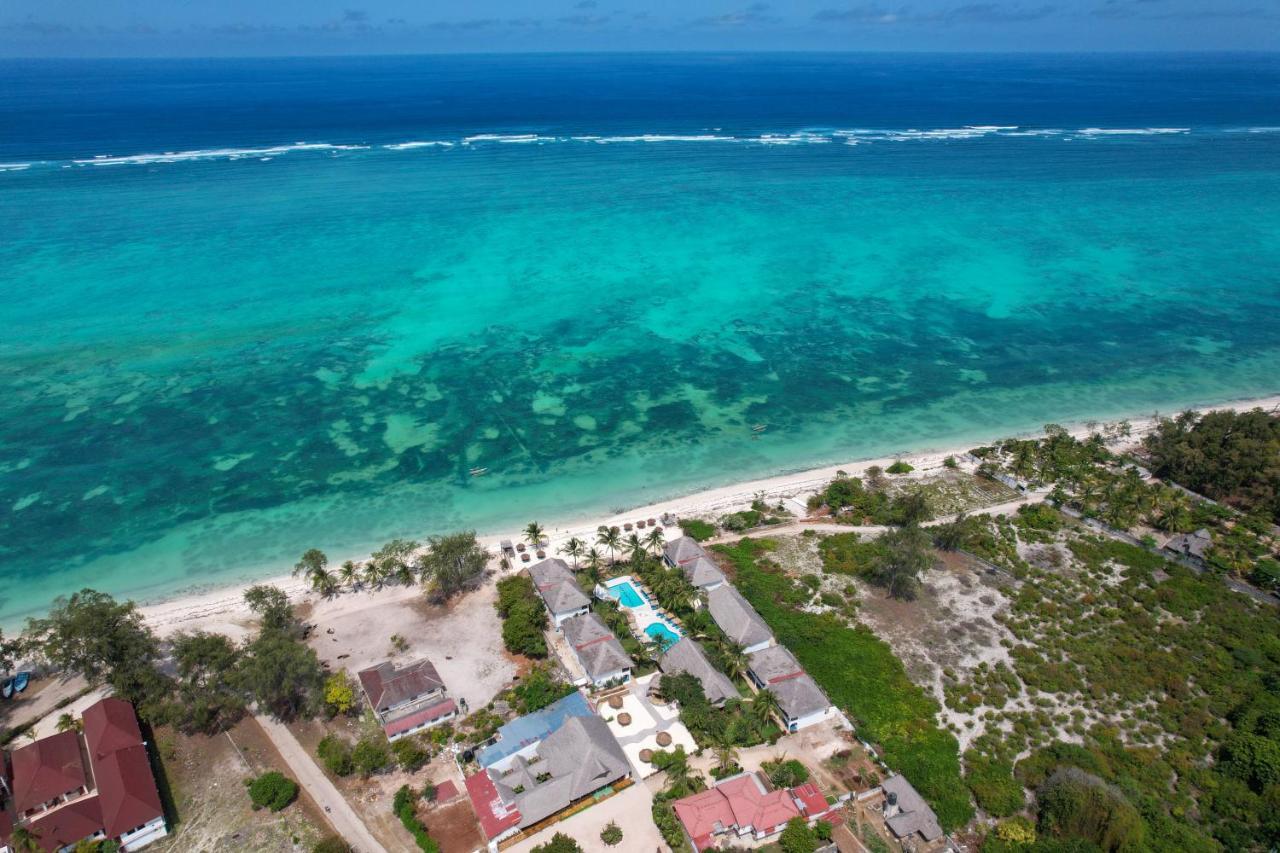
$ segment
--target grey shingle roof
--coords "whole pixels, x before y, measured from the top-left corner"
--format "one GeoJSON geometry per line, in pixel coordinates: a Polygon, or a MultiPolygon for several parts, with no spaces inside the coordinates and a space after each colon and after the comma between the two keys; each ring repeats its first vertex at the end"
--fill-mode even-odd
{"type": "Polygon", "coordinates": [[[594,681],[621,670],[629,669],[635,665],[615,636],[595,613],[588,613],[567,619],[563,624],[564,638],[574,650],[588,676],[594,681]]]}
{"type": "Polygon", "coordinates": [[[779,706],[789,719],[794,720],[825,710],[831,706],[830,701],[809,675],[803,674],[777,681],[767,687],[777,696],[779,706]]]}
{"type": "Polygon", "coordinates": [[[725,576],[716,564],[706,557],[696,557],[681,565],[686,577],[695,587],[702,588],[725,582],[725,576]]]}
{"type": "Polygon", "coordinates": [[[726,584],[708,592],[708,609],[713,619],[725,634],[735,642],[745,647],[749,647],[768,641],[772,638],[771,632],[762,618],[731,585],[726,584]]]}
{"type": "Polygon", "coordinates": [[[533,565],[528,568],[531,579],[549,610],[554,614],[571,612],[590,605],[590,599],[577,584],[574,574],[564,561],[557,559],[548,559],[533,565]]]}
{"type": "Polygon", "coordinates": [[[374,708],[378,711],[445,688],[444,684],[434,665],[428,659],[421,659],[398,669],[391,662],[385,662],[359,672],[358,676],[364,690],[374,708]]]}
{"type": "Polygon", "coordinates": [[[894,833],[901,839],[917,832],[927,841],[932,841],[942,836],[943,832],[933,811],[905,777],[898,774],[887,779],[881,785],[886,794],[892,793],[896,795],[900,813],[886,821],[894,833]]]}
{"type": "Polygon", "coordinates": [[[693,559],[706,556],[706,552],[697,541],[687,536],[682,536],[667,543],[664,547],[664,553],[668,561],[676,565],[681,565],[686,562],[693,559]]]}
{"type": "Polygon", "coordinates": [[[731,698],[739,698],[740,694],[730,679],[711,664],[701,646],[693,640],[685,636],[671,646],[661,658],[660,667],[664,673],[689,673],[698,679],[708,700],[714,704],[719,704],[731,698]]]}
{"type": "Polygon", "coordinates": [[[536,749],[537,760],[527,761],[519,758],[505,774],[490,773],[504,802],[513,802],[521,813],[520,827],[526,827],[537,822],[629,773],[629,766],[624,752],[601,717],[569,717],[562,726],[542,741],[536,749]],[[543,774],[550,774],[543,782],[536,781],[543,774]],[[523,786],[519,794],[514,791],[523,786]]]}
{"type": "Polygon", "coordinates": [[[748,656],[748,664],[751,671],[761,682],[768,684],[774,681],[803,672],[802,668],[796,659],[785,646],[772,646],[754,653],[748,656]]]}

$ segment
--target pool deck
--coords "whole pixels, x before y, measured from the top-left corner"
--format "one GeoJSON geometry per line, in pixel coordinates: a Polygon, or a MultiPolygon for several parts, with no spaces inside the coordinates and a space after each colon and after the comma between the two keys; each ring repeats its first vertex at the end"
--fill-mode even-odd
{"type": "Polygon", "coordinates": [[[683,629],[672,619],[660,616],[648,592],[637,578],[631,575],[626,575],[610,580],[600,585],[610,597],[619,602],[620,607],[631,614],[634,620],[634,629],[637,639],[646,643],[657,644],[658,640],[647,633],[649,627],[656,623],[664,625],[678,637],[684,636],[683,629]],[[614,587],[623,585],[628,584],[641,596],[642,602],[639,606],[624,605],[614,593],[614,587]]]}

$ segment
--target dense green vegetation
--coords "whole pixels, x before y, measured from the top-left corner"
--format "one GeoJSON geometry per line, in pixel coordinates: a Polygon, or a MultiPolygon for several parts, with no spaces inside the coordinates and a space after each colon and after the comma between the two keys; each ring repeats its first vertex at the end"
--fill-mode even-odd
{"type": "Polygon", "coordinates": [[[527,714],[541,709],[574,692],[575,688],[572,684],[556,681],[552,676],[549,668],[546,664],[536,666],[509,691],[509,698],[520,715],[527,714]]]}
{"type": "Polygon", "coordinates": [[[1280,524],[1280,416],[1255,409],[1248,412],[1216,411],[1201,415],[1190,411],[1163,421],[1142,442],[1150,457],[1154,473],[1216,500],[1224,502],[1247,512],[1259,512],[1280,524]]]}
{"type": "Polygon", "coordinates": [[[247,782],[248,793],[255,809],[266,808],[273,812],[278,812],[293,802],[299,791],[297,783],[276,771],[269,771],[247,782]]]}
{"type": "Polygon", "coordinates": [[[773,718],[767,702],[751,703],[735,699],[728,700],[722,709],[714,707],[706,698],[701,685],[696,677],[687,673],[663,675],[659,686],[663,697],[678,704],[681,720],[700,747],[727,750],[770,742],[782,734],[773,718]]]}
{"type": "Polygon", "coordinates": [[[826,508],[836,520],[852,524],[876,524],[899,525],[917,523],[932,518],[932,510],[925,489],[916,489],[894,496],[873,478],[869,489],[861,478],[840,474],[808,501],[811,509],[826,508]]]}
{"type": "Polygon", "coordinates": [[[961,777],[957,740],[934,723],[938,705],[923,691],[912,683],[889,646],[864,627],[850,627],[836,615],[807,613],[788,603],[793,582],[766,558],[773,544],[766,540],[745,539],[732,546],[715,546],[734,563],[737,587],[770,625],[779,643],[788,647],[833,701],[853,717],[862,735],[880,745],[886,763],[906,776],[935,809],[943,825],[950,830],[966,824],[974,813],[961,777]]]}
{"type": "Polygon", "coordinates": [[[419,795],[410,787],[406,785],[399,788],[393,798],[393,812],[400,820],[405,829],[410,833],[419,849],[425,853],[440,853],[439,844],[428,835],[427,828],[417,816],[416,802],[419,795]]]}
{"type": "Polygon", "coordinates": [[[510,652],[536,658],[546,658],[547,650],[544,633],[549,624],[545,608],[530,578],[522,574],[501,579],[497,583],[497,596],[495,607],[503,619],[502,634],[504,645],[510,652]]]}
{"type": "Polygon", "coordinates": [[[681,519],[679,525],[684,534],[697,541],[701,542],[711,538],[716,535],[716,528],[714,524],[700,519],[681,519]]]}

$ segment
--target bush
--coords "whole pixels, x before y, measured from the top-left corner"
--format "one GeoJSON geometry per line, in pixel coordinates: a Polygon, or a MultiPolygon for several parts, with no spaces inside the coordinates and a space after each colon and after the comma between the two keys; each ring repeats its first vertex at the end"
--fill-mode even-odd
{"type": "Polygon", "coordinates": [[[414,772],[424,766],[430,758],[430,753],[420,745],[417,739],[410,737],[398,740],[391,745],[391,751],[397,764],[405,771],[414,772]]]}
{"type": "Polygon", "coordinates": [[[979,807],[995,818],[1006,817],[1022,810],[1025,805],[1025,795],[1022,785],[1014,778],[1013,767],[1009,764],[992,760],[970,749],[964,757],[968,767],[965,780],[979,807]]]}
{"type": "Polygon", "coordinates": [[[547,843],[540,845],[532,849],[531,853],[582,853],[582,848],[570,837],[558,831],[547,843]]]}
{"type": "Polygon", "coordinates": [[[356,697],[354,685],[344,670],[331,675],[326,679],[324,687],[324,700],[326,709],[331,716],[344,715],[350,713],[356,706],[356,697]]]}
{"type": "Polygon", "coordinates": [[[1146,833],[1145,823],[1138,812],[1121,793],[1098,778],[1076,768],[1066,768],[1054,772],[1037,792],[1039,807],[1039,831],[1056,837],[1079,838],[1093,842],[1106,851],[1121,851],[1142,849],[1146,833]]]}
{"type": "Polygon", "coordinates": [[[352,751],[350,745],[344,740],[333,735],[326,735],[318,744],[317,753],[325,767],[331,772],[340,777],[345,777],[353,771],[352,751]]]}
{"type": "Polygon", "coordinates": [[[611,847],[619,844],[623,838],[623,832],[615,822],[610,821],[602,831],[600,837],[604,844],[611,847]]]}
{"type": "Polygon", "coordinates": [[[813,853],[820,845],[820,841],[815,831],[808,826],[804,818],[800,817],[794,817],[789,820],[778,840],[778,845],[783,853],[813,853]]]}
{"type": "Polygon", "coordinates": [[[296,798],[299,788],[295,782],[276,771],[270,771],[248,782],[248,792],[255,809],[267,808],[274,813],[286,808],[296,798]]]}
{"type": "Polygon", "coordinates": [[[497,583],[498,597],[495,605],[503,620],[502,633],[504,645],[510,653],[543,659],[547,654],[544,632],[548,625],[546,612],[530,578],[522,575],[502,579],[497,583]]]}
{"type": "Polygon", "coordinates": [[[364,737],[357,743],[352,753],[353,767],[363,776],[368,776],[386,769],[391,764],[391,759],[387,745],[385,741],[371,737],[364,737]]]}
{"type": "Polygon", "coordinates": [[[716,525],[700,519],[686,519],[680,521],[679,526],[683,533],[696,541],[701,542],[711,538],[716,534],[716,525]]]}
{"type": "Polygon", "coordinates": [[[914,467],[908,463],[899,459],[885,469],[888,474],[906,474],[913,471],[914,467]]]}
{"type": "Polygon", "coordinates": [[[312,853],[352,853],[353,849],[345,840],[337,836],[328,836],[313,846],[312,853]]]}
{"type": "Polygon", "coordinates": [[[393,800],[393,812],[400,820],[404,827],[414,839],[419,849],[425,853],[439,853],[440,849],[438,844],[429,835],[425,826],[417,816],[415,802],[416,798],[413,789],[406,785],[398,789],[393,800]]]}
{"type": "Polygon", "coordinates": [[[768,776],[775,788],[788,788],[798,786],[808,781],[810,775],[808,770],[802,762],[793,759],[779,761],[763,762],[762,768],[768,776]]]}
{"type": "Polygon", "coordinates": [[[511,690],[519,714],[528,714],[546,707],[575,691],[572,684],[557,682],[546,667],[536,667],[511,690]]]}

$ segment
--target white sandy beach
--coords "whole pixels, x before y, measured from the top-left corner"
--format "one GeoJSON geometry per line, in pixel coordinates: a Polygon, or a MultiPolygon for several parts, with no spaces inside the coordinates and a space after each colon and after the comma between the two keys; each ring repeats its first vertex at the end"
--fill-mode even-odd
{"type": "MultiPolygon", "coordinates": [[[[900,457],[915,467],[914,477],[939,471],[946,457],[965,453],[975,442],[962,447],[928,450],[896,456],[861,460],[743,482],[674,498],[620,513],[586,518],[558,520],[538,518],[550,537],[549,556],[573,535],[591,542],[600,525],[617,525],[670,514],[686,518],[711,517],[747,507],[761,493],[770,501],[789,497],[803,501],[841,471],[857,475],[874,465],[885,467],[900,457]]],[[[215,631],[238,637],[247,635],[253,620],[242,599],[247,583],[143,604],[140,610],[159,635],[198,630],[215,631]]],[[[346,592],[322,604],[329,619],[347,612],[367,612],[375,603],[401,604],[416,591],[392,586],[378,591],[346,592]]],[[[290,576],[287,566],[281,566],[282,574],[257,581],[276,585],[285,590],[296,603],[321,603],[302,580],[290,576]]],[[[1280,395],[1203,407],[1202,411],[1228,409],[1243,411],[1258,407],[1266,409],[1280,408],[1280,395]]],[[[478,537],[496,555],[501,540],[521,541],[521,530],[509,530],[478,537]]],[[[1129,442],[1135,442],[1152,429],[1155,419],[1149,416],[1128,419],[1133,430],[1129,442]]],[[[1085,436],[1089,431],[1083,423],[1065,425],[1076,436],[1085,436]]],[[[1010,434],[988,436],[988,442],[1010,437],[1010,434]]]]}

